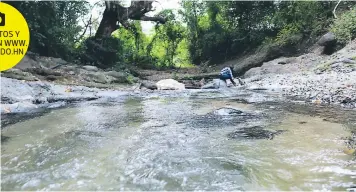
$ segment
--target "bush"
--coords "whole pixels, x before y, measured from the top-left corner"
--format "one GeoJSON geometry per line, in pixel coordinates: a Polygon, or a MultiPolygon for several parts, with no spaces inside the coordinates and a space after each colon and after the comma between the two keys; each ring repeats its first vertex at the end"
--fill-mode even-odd
{"type": "Polygon", "coordinates": [[[302,38],[301,34],[300,33],[299,27],[295,26],[297,25],[290,24],[288,25],[287,25],[278,33],[276,38],[275,40],[277,44],[281,46],[288,45],[294,45],[298,43],[302,38]]]}
{"type": "Polygon", "coordinates": [[[336,38],[338,41],[338,43],[340,43],[344,45],[349,42],[353,39],[356,38],[356,7],[353,8],[353,9],[344,13],[336,19],[335,20],[331,27],[331,31],[335,34],[336,38]]]}

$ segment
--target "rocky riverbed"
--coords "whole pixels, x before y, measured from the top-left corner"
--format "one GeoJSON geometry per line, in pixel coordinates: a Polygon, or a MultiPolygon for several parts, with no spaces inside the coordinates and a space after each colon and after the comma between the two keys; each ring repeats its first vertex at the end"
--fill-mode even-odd
{"type": "Polygon", "coordinates": [[[264,63],[261,67],[254,68],[246,72],[245,79],[248,89],[257,89],[276,90],[280,91],[283,95],[319,104],[333,104],[345,107],[356,108],[356,39],[354,41],[341,50],[329,56],[311,53],[291,58],[281,58],[264,63]]]}

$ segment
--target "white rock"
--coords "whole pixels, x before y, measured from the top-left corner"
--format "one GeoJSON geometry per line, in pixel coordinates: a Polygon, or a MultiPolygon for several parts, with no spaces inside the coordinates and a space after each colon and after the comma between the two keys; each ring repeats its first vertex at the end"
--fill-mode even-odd
{"type": "Polygon", "coordinates": [[[185,85],[181,83],[178,82],[178,81],[171,79],[163,79],[165,80],[161,80],[156,83],[157,89],[160,90],[183,90],[185,89],[185,85]]]}

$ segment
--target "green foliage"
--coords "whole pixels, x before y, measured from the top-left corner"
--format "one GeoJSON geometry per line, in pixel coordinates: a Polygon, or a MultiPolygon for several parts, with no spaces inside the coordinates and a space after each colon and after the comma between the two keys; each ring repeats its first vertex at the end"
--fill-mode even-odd
{"type": "Polygon", "coordinates": [[[127,82],[131,84],[137,83],[136,82],[135,77],[133,75],[129,74],[127,77],[127,82]]]}
{"type": "Polygon", "coordinates": [[[219,2],[203,1],[184,1],[182,5],[184,9],[181,13],[188,27],[187,37],[189,44],[189,51],[191,59],[194,64],[199,64],[209,61],[212,63],[219,63],[254,49],[262,45],[264,46],[269,43],[280,46],[295,46],[299,44],[303,41],[309,41],[311,43],[319,36],[327,31],[327,27],[332,20],[332,10],[336,3],[331,2],[309,1],[225,1],[219,2]]]}
{"type": "Polygon", "coordinates": [[[331,27],[331,31],[334,33],[339,43],[344,44],[348,43],[349,42],[353,39],[356,38],[356,5],[353,9],[344,13],[336,19],[331,27]]]}
{"type": "Polygon", "coordinates": [[[88,3],[84,1],[10,1],[5,3],[7,3],[13,6],[20,11],[27,20],[30,30],[30,41],[29,50],[38,53],[43,56],[60,57],[67,60],[72,60],[74,57],[75,48],[74,43],[78,41],[80,36],[79,32],[83,29],[78,24],[78,19],[83,16],[88,12],[88,3]]]}
{"type": "MultiPolygon", "coordinates": [[[[298,46],[303,42],[313,43],[318,37],[326,32],[333,20],[332,11],[337,2],[329,1],[199,1],[182,1],[182,9],[177,13],[173,10],[163,10],[158,14],[168,19],[165,24],[157,24],[152,34],[148,35],[142,32],[142,27],[140,21],[128,21],[129,27],[127,29],[122,26],[112,34],[112,38],[96,39],[91,36],[83,38],[83,30],[78,21],[89,14],[89,4],[84,1],[11,1],[7,2],[22,12],[28,23],[31,31],[30,51],[38,53],[43,56],[60,57],[66,60],[73,61],[77,59],[83,64],[89,64],[104,68],[113,68],[121,70],[133,65],[143,68],[156,69],[183,67],[190,67],[194,64],[208,63],[213,64],[220,63],[253,50],[260,50],[267,54],[273,52],[298,46]]],[[[352,11],[345,12],[350,7],[355,6],[354,2],[343,1],[339,6],[338,11],[344,12],[334,23],[331,28],[341,43],[345,43],[356,37],[356,7],[352,11]]],[[[98,27],[98,20],[92,27],[98,27]]]]}
{"type": "Polygon", "coordinates": [[[288,25],[287,25],[279,31],[276,38],[275,37],[276,44],[280,46],[284,46],[290,44],[297,44],[301,39],[301,38],[299,34],[300,30],[296,25],[290,24],[288,25]]]}
{"type": "Polygon", "coordinates": [[[176,58],[179,54],[184,57],[184,52],[180,48],[182,47],[181,44],[183,40],[186,36],[185,32],[186,30],[179,21],[176,20],[176,16],[172,10],[165,10],[158,14],[168,18],[168,22],[163,25],[156,25],[155,29],[155,33],[151,39],[151,41],[147,47],[147,56],[152,57],[158,66],[167,67],[173,67],[181,64],[182,60],[176,58]]]}

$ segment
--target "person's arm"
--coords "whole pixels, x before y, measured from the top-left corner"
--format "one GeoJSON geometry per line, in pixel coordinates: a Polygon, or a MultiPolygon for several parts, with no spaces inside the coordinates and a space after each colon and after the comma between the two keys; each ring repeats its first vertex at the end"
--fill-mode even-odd
{"type": "Polygon", "coordinates": [[[235,87],[236,85],[236,84],[233,79],[234,78],[230,78],[230,80],[235,87]]]}
{"type": "Polygon", "coordinates": [[[234,79],[233,74],[230,68],[228,68],[230,75],[230,80],[235,87],[236,85],[236,84],[233,79],[234,79]]]}

